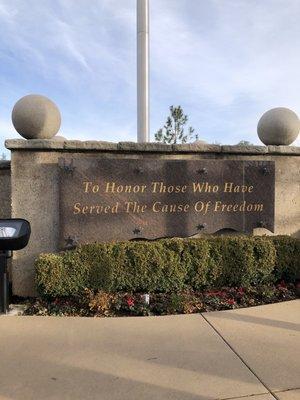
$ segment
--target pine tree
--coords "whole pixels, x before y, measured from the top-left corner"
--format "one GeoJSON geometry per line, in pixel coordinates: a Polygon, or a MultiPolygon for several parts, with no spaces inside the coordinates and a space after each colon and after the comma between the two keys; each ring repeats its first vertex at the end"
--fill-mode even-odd
{"type": "Polygon", "coordinates": [[[172,106],[170,108],[170,116],[168,116],[167,120],[163,128],[159,129],[155,135],[155,140],[159,142],[170,144],[182,143],[186,143],[194,138],[198,140],[198,135],[193,133],[195,128],[189,127],[187,132],[185,132],[185,126],[188,121],[188,116],[184,114],[184,113],[180,105],[176,107],[172,106]]]}
{"type": "Polygon", "coordinates": [[[250,142],[245,140],[243,140],[238,143],[237,144],[237,145],[242,146],[253,146],[253,143],[250,142]]]}

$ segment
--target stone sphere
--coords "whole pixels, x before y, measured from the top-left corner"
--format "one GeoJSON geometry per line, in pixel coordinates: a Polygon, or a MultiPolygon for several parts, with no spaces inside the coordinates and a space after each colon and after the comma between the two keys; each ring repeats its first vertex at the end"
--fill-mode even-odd
{"type": "Polygon", "coordinates": [[[15,128],[20,135],[27,139],[50,139],[55,136],[59,129],[61,124],[61,117],[60,112],[56,104],[46,97],[41,95],[32,94],[22,97],[15,105],[12,112],[12,121],[15,128]]]}
{"type": "Polygon", "coordinates": [[[261,141],[266,145],[289,145],[296,140],[299,133],[300,127],[300,122],[298,117],[296,113],[289,109],[282,107],[278,107],[270,110],[263,114],[258,123],[257,130],[258,135],[261,141]]]}

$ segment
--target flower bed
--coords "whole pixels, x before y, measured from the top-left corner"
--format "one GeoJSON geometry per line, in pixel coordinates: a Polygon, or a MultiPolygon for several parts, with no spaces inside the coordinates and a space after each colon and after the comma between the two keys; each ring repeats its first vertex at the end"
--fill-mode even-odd
{"type": "Polygon", "coordinates": [[[112,317],[121,316],[138,316],[198,313],[208,311],[226,310],[272,303],[296,299],[300,289],[300,285],[287,284],[283,281],[276,285],[265,285],[248,288],[223,288],[219,290],[210,290],[201,292],[191,291],[183,291],[176,293],[155,293],[148,295],[137,293],[123,293],[125,292],[111,293],[100,291],[96,292],[86,289],[82,295],[70,297],[60,297],[46,300],[41,298],[29,300],[26,305],[25,315],[60,316],[112,317]]]}

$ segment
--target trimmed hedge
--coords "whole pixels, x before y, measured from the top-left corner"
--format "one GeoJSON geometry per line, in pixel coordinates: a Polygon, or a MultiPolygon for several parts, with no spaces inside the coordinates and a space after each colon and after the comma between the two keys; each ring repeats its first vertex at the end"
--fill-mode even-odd
{"type": "Polygon", "coordinates": [[[212,288],[241,286],[246,287],[253,285],[271,283],[283,279],[288,282],[294,281],[300,274],[300,241],[290,237],[253,237],[241,236],[237,237],[225,236],[194,239],[163,239],[155,241],[133,241],[114,243],[99,243],[83,245],[74,250],[64,252],[57,254],[41,254],[36,263],[36,282],[39,293],[44,296],[70,296],[79,294],[86,288],[96,290],[134,292],[161,292],[166,293],[190,288],[194,290],[199,290],[212,288]]]}
{"type": "Polygon", "coordinates": [[[300,279],[300,240],[298,240],[288,236],[275,236],[271,238],[276,250],[276,262],[274,270],[274,275],[276,280],[283,280],[287,282],[294,282],[298,279],[300,279]]]}

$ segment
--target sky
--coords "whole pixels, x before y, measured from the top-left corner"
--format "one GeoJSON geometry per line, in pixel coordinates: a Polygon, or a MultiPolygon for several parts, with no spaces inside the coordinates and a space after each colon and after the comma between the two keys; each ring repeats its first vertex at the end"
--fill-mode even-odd
{"type": "MultiPolygon", "coordinates": [[[[256,132],[257,122],[263,113],[272,107],[288,107],[300,115],[300,0],[150,0],[150,86],[151,140],[159,128],[163,126],[171,105],[181,105],[199,138],[210,143],[235,144],[243,139],[256,144],[260,143],[256,132]]],[[[46,95],[57,104],[62,114],[62,124],[59,134],[69,139],[119,141],[136,141],[136,0],[0,0],[0,155],[4,149],[4,139],[19,137],[11,122],[11,111],[18,99],[30,93],[46,95]]],[[[300,138],[293,144],[300,145],[300,138]]]]}

